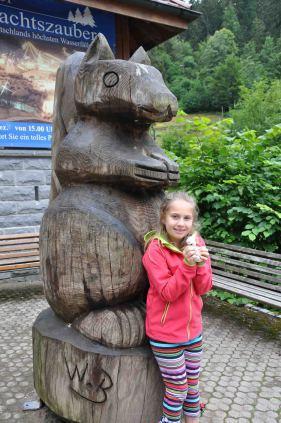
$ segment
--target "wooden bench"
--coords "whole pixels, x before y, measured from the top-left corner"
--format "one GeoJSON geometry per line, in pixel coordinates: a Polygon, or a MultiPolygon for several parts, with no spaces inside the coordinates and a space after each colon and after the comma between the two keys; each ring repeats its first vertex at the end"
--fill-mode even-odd
{"type": "Polygon", "coordinates": [[[267,304],[275,308],[281,308],[281,254],[278,254],[217,242],[209,240],[206,243],[212,259],[213,281],[214,286],[223,290],[241,295],[261,303],[267,304]]]}
{"type": "Polygon", "coordinates": [[[39,233],[24,233],[22,234],[14,234],[0,235],[0,271],[3,272],[11,271],[21,269],[34,268],[40,266],[39,250],[39,233]]]}

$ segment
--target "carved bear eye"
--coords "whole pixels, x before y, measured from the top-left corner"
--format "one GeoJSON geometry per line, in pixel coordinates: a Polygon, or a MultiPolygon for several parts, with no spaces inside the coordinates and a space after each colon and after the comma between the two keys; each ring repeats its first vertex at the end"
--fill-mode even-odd
{"type": "Polygon", "coordinates": [[[119,77],[117,73],[112,71],[104,74],[103,79],[104,85],[109,88],[112,87],[113,87],[118,84],[119,80],[119,77]]]}

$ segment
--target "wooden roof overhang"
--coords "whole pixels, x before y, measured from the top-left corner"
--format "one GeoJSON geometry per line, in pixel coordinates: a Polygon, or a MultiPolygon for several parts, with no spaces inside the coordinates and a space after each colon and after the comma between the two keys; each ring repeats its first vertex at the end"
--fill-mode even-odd
{"type": "Polygon", "coordinates": [[[143,46],[146,51],[181,32],[187,28],[188,24],[200,16],[200,13],[190,9],[184,1],[180,0],[66,0],[66,1],[91,7],[116,14],[116,38],[117,42],[116,49],[116,57],[126,59],[139,47],[143,46]]]}

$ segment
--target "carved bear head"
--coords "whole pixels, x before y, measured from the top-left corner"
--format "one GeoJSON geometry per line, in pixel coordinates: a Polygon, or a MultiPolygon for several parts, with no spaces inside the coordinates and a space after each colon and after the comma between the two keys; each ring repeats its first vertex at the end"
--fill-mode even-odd
{"type": "Polygon", "coordinates": [[[177,184],[179,177],[178,166],[170,160],[154,141],[147,131],[152,122],[170,120],[177,110],[177,100],[165,85],[161,73],[149,64],[149,59],[143,48],[139,48],[129,61],[116,60],[104,36],[100,33],[93,42],[84,56],[72,55],[61,67],[58,73],[56,88],[53,152],[53,181],[56,182],[53,199],[63,186],[79,183],[107,183],[126,188],[147,188],[159,190],[167,186],[177,184]]]}
{"type": "Polygon", "coordinates": [[[149,123],[153,122],[168,121],[176,114],[178,106],[176,97],[169,91],[164,82],[161,73],[151,65],[150,59],[141,46],[128,61],[115,59],[113,53],[108,44],[106,39],[102,34],[98,34],[85,55],[80,66],[75,82],[75,102],[79,114],[91,114],[122,117],[149,123]]]}

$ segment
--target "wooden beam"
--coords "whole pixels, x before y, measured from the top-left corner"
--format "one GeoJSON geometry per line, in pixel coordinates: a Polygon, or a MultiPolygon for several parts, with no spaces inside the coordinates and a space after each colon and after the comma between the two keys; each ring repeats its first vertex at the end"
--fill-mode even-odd
{"type": "Polygon", "coordinates": [[[18,244],[12,245],[0,246],[0,254],[6,252],[16,251],[29,250],[39,249],[39,243],[37,242],[38,243],[34,243],[23,245],[16,245],[18,244]]]}
{"type": "Polygon", "coordinates": [[[39,260],[38,262],[22,263],[21,264],[9,265],[1,266],[0,270],[2,271],[13,270],[25,268],[37,267],[41,267],[40,266],[39,260]]]}
{"type": "Polygon", "coordinates": [[[131,51],[130,50],[130,39],[131,35],[129,31],[129,18],[125,16],[117,15],[116,16],[116,38],[117,42],[116,49],[116,58],[118,59],[122,59],[127,60],[130,56],[131,51]]]}
{"type": "MultiPolygon", "coordinates": [[[[160,24],[162,24],[182,29],[182,30],[186,29],[188,25],[188,21],[179,16],[172,15],[164,12],[160,10],[154,10],[150,8],[143,8],[134,4],[127,4],[121,3],[117,0],[75,0],[75,3],[94,8],[122,15],[144,20],[160,24]]],[[[73,0],[64,0],[72,3],[73,3],[73,0]]]]}
{"type": "Polygon", "coordinates": [[[181,30],[177,28],[171,27],[164,25],[157,24],[132,18],[129,18],[130,43],[130,47],[131,55],[139,46],[143,46],[144,50],[149,50],[157,45],[158,45],[170,38],[181,32],[181,30]]]}
{"type": "Polygon", "coordinates": [[[34,238],[34,237],[38,238],[39,236],[39,232],[35,233],[30,233],[12,234],[0,235],[0,240],[9,240],[13,239],[28,238],[34,238]]]}
{"type": "Polygon", "coordinates": [[[4,254],[0,253],[0,263],[1,263],[7,259],[11,259],[23,257],[37,257],[39,256],[39,252],[38,249],[36,250],[29,250],[24,252],[20,252],[12,253],[11,252],[7,253],[4,254]]]}
{"type": "Polygon", "coordinates": [[[13,245],[24,244],[37,243],[39,242],[39,238],[33,237],[35,238],[22,239],[12,240],[14,239],[9,240],[5,241],[7,240],[0,241],[0,246],[13,245]]]}

